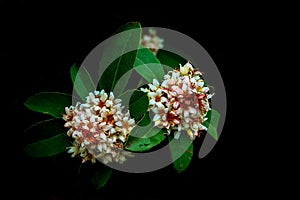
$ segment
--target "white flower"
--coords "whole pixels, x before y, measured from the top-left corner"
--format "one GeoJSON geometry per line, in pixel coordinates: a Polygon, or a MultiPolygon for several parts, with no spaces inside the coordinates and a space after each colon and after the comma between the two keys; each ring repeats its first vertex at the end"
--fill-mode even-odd
{"type": "Polygon", "coordinates": [[[205,117],[210,108],[209,99],[213,96],[209,92],[209,88],[205,86],[205,83],[201,76],[201,73],[197,70],[188,62],[183,66],[180,65],[178,70],[176,69],[168,72],[165,76],[161,84],[159,84],[157,80],[153,79],[153,84],[148,84],[149,89],[141,88],[142,91],[147,93],[149,100],[149,108],[154,114],[153,120],[156,127],[163,128],[167,128],[169,134],[173,129],[175,132],[174,138],[179,138],[181,134],[180,131],[185,131],[189,137],[193,140],[195,136],[199,136],[201,131],[207,129],[203,124],[207,118],[205,117]]]}
{"type": "Polygon", "coordinates": [[[167,98],[163,96],[162,97],[163,93],[162,91],[159,87],[155,92],[148,92],[149,101],[149,105],[152,106],[155,104],[159,103],[159,102],[163,103],[167,102],[167,98]]]}
{"type": "Polygon", "coordinates": [[[154,123],[155,121],[155,126],[157,126],[161,128],[166,127],[164,126],[168,126],[167,117],[167,116],[169,109],[163,105],[163,104],[159,102],[159,103],[156,104],[156,105],[152,110],[155,114],[153,118],[154,123]]]}
{"type": "Polygon", "coordinates": [[[180,73],[183,75],[187,75],[189,72],[189,66],[187,64],[182,67],[180,63],[180,73]]]}
{"type": "Polygon", "coordinates": [[[146,88],[140,88],[141,91],[146,93],[150,92],[150,90],[146,88]]]}
{"type": "Polygon", "coordinates": [[[142,45],[150,50],[156,55],[158,51],[158,50],[163,48],[163,42],[164,40],[156,35],[156,30],[152,29],[149,29],[149,34],[144,34],[141,40],[141,45],[142,45]]]}
{"type": "Polygon", "coordinates": [[[158,81],[155,79],[153,79],[153,84],[148,84],[150,89],[153,91],[156,91],[160,85],[158,81]]]}
{"type": "Polygon", "coordinates": [[[68,147],[68,153],[72,153],[72,157],[79,155],[81,157],[83,162],[90,160],[94,163],[98,159],[105,163],[111,162],[113,161],[121,163],[125,161],[127,156],[131,156],[130,152],[123,151],[123,146],[130,132],[135,125],[135,120],[130,118],[129,112],[124,112],[120,99],[115,99],[113,93],[107,94],[104,90],[91,93],[86,98],[86,104],[77,103],[75,107],[71,106],[65,109],[66,113],[62,118],[66,121],[65,126],[69,128],[68,135],[74,139],[72,147],[68,147]]]}

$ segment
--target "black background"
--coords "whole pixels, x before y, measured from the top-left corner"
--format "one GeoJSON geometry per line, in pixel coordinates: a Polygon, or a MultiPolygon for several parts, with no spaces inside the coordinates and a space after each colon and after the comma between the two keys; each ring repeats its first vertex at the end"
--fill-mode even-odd
{"type": "MultiPolygon", "coordinates": [[[[233,59],[238,48],[237,43],[243,42],[243,38],[236,38],[244,31],[242,23],[225,10],[216,10],[211,6],[195,8],[191,5],[178,10],[174,9],[167,11],[156,2],[141,4],[139,9],[116,11],[113,6],[103,5],[74,4],[32,3],[21,1],[1,2],[1,21],[2,57],[5,73],[1,75],[11,77],[5,88],[8,95],[11,118],[16,120],[18,124],[14,126],[11,136],[18,151],[12,156],[14,171],[8,181],[21,195],[35,199],[92,199],[108,196],[115,198],[146,199],[163,199],[168,196],[196,196],[199,200],[202,196],[211,197],[218,195],[225,197],[238,197],[237,191],[250,195],[259,190],[258,186],[248,187],[250,180],[254,178],[251,173],[256,167],[253,163],[253,158],[248,147],[250,137],[245,137],[247,130],[240,124],[244,122],[243,118],[237,116],[246,97],[240,91],[237,86],[243,78],[244,70],[234,64],[238,59],[233,59]],[[197,156],[199,147],[195,148],[195,155],[191,164],[185,172],[177,174],[171,166],[155,172],[140,174],[131,174],[115,171],[108,183],[103,189],[96,191],[82,178],[76,177],[78,160],[61,155],[54,159],[32,159],[25,156],[22,152],[24,145],[23,130],[33,123],[47,118],[43,115],[29,111],[23,106],[23,102],[32,94],[43,91],[56,91],[71,93],[72,85],[69,74],[70,66],[74,63],[81,63],[87,54],[96,46],[111,35],[117,28],[130,21],[139,21],[144,26],[163,27],[179,31],[191,37],[200,43],[208,52],[218,67],[223,78],[227,94],[228,111],[222,135],[212,152],[206,157],[200,160],[197,156]]],[[[242,108],[247,111],[247,107],[242,108]]]]}

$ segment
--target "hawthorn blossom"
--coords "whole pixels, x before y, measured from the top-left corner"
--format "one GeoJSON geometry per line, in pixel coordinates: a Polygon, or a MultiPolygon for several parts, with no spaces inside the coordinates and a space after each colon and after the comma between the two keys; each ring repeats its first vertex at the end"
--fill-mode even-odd
{"type": "Polygon", "coordinates": [[[156,55],[158,51],[158,50],[163,48],[163,39],[157,36],[156,32],[157,31],[153,29],[149,29],[149,34],[144,34],[141,40],[141,45],[142,45],[147,48],[148,48],[156,55]]]}
{"type": "Polygon", "coordinates": [[[152,84],[148,84],[149,88],[141,88],[142,91],[147,93],[149,100],[149,108],[154,114],[153,120],[155,125],[159,128],[167,128],[169,135],[172,130],[175,132],[175,138],[179,139],[181,131],[185,131],[193,141],[196,136],[200,136],[200,132],[208,129],[202,124],[207,120],[206,116],[208,111],[211,110],[209,100],[213,95],[208,93],[210,88],[206,87],[200,71],[196,70],[188,61],[184,66],[179,65],[179,68],[168,72],[164,77],[161,84],[155,79],[154,79],[152,84]]]}
{"type": "Polygon", "coordinates": [[[86,97],[86,103],[78,103],[74,106],[66,107],[65,110],[66,114],[63,115],[63,118],[66,122],[64,126],[69,128],[67,135],[74,140],[71,147],[68,147],[68,153],[72,153],[71,157],[80,156],[83,162],[90,160],[95,163],[98,158],[104,163],[115,161],[115,162],[122,163],[126,160],[126,157],[133,156],[128,152],[123,150],[123,146],[127,139],[130,132],[135,125],[134,119],[130,118],[129,112],[124,112],[124,106],[121,105],[121,99],[115,99],[112,92],[108,95],[103,89],[100,93],[98,90],[86,97]]]}

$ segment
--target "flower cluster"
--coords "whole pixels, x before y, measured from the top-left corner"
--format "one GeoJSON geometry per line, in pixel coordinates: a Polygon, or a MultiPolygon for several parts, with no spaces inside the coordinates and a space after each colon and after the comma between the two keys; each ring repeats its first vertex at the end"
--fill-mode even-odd
{"type": "Polygon", "coordinates": [[[129,152],[122,150],[128,136],[135,125],[135,120],[130,118],[129,112],[125,112],[120,99],[115,99],[112,92],[108,95],[103,89],[101,92],[97,91],[90,93],[88,97],[86,97],[86,103],[77,103],[76,106],[67,107],[65,108],[66,114],[63,115],[63,118],[66,122],[64,126],[69,128],[67,135],[74,139],[73,146],[69,147],[69,153],[72,153],[72,157],[79,155],[82,159],[82,163],[90,160],[94,163],[98,158],[104,163],[106,163],[114,161],[122,164],[128,156],[132,156],[129,152]]]}
{"type": "Polygon", "coordinates": [[[182,130],[187,132],[192,141],[196,136],[200,136],[201,130],[208,130],[203,124],[206,119],[207,112],[211,109],[210,106],[209,99],[213,96],[209,92],[209,88],[205,86],[205,85],[201,72],[193,68],[193,67],[189,62],[182,66],[180,64],[180,68],[169,72],[165,75],[161,84],[155,79],[153,80],[153,84],[148,84],[149,88],[141,88],[142,92],[147,92],[149,99],[149,109],[155,114],[152,120],[156,123],[154,125],[160,128],[166,128],[169,134],[173,129],[175,133],[174,137],[178,139],[182,130]]]}
{"type": "Polygon", "coordinates": [[[157,31],[153,29],[149,29],[149,34],[147,35],[148,34],[143,35],[142,39],[141,40],[141,45],[142,45],[147,48],[148,48],[156,55],[158,51],[158,50],[163,48],[163,39],[157,36],[156,32],[157,31]]]}

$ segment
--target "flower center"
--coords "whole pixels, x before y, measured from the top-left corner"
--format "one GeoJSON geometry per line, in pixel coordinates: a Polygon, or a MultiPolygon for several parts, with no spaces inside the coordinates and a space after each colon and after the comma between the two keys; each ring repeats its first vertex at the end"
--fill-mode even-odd
{"type": "Polygon", "coordinates": [[[161,97],[160,96],[156,96],[155,99],[156,102],[160,102],[161,101],[161,97]]]}
{"type": "Polygon", "coordinates": [[[109,124],[113,124],[114,123],[114,119],[113,115],[108,115],[106,119],[106,122],[109,124]]]}

